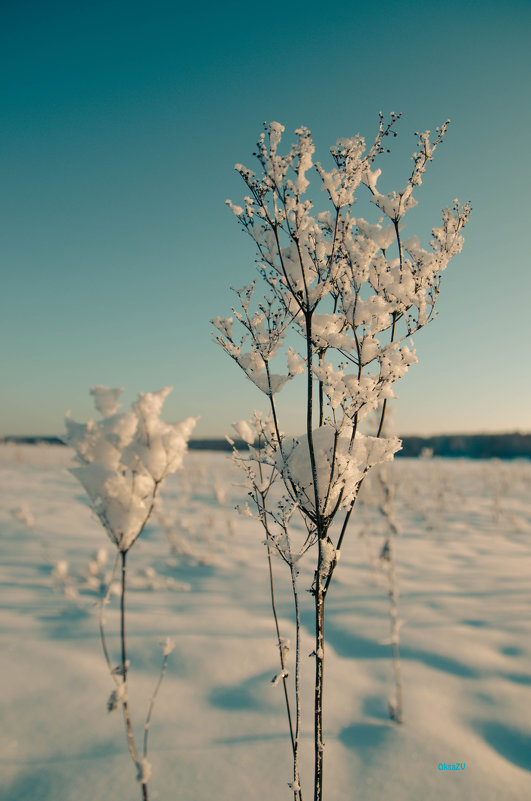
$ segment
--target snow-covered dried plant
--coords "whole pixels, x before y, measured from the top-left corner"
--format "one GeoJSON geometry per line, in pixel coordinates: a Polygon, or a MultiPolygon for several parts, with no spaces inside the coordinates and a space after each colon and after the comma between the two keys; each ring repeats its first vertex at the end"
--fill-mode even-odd
{"type": "MultiPolygon", "coordinates": [[[[255,280],[235,292],[237,300],[232,316],[213,319],[218,343],[263,394],[268,404],[268,417],[258,415],[237,425],[238,435],[249,443],[249,453],[239,457],[247,475],[252,505],[246,508],[265,526],[268,555],[273,547],[287,564],[294,580],[299,559],[311,548],[316,555],[312,592],[315,605],[314,800],[321,801],[324,751],[322,722],[323,704],[325,600],[361,482],[372,466],[391,459],[400,446],[398,438],[383,438],[380,424],[376,436],[363,436],[359,423],[370,411],[381,405],[382,426],[387,400],[393,396],[393,385],[417,359],[410,337],[433,319],[442,270],[463,245],[462,231],[471,210],[468,204],[444,208],[441,225],[433,229],[429,250],[423,248],[417,235],[403,240],[404,216],[418,203],[414,195],[449,125],[446,121],[432,137],[429,131],[420,133],[410,175],[401,191],[384,194],[377,188],[381,170],[372,168],[376,159],[385,152],[399,115],[392,114],[387,124],[382,115],[374,142],[368,148],[361,135],[339,140],[331,149],[333,164],[329,170],[313,159],[314,146],[309,129],[302,127],[295,131],[297,139],[286,154],[279,152],[284,127],[276,122],[266,124],[257,146],[258,171],[235,165],[248,190],[241,205],[226,201],[257,248],[259,274],[266,290],[258,294],[255,280]],[[283,433],[279,417],[278,392],[300,373],[303,377],[304,432],[296,438],[283,433]],[[307,196],[310,170],[328,199],[328,207],[322,210],[307,196]],[[355,213],[362,191],[378,210],[378,220],[372,223],[355,213]],[[293,540],[294,520],[302,521],[304,536],[296,546],[293,540]],[[283,361],[279,372],[274,372],[273,362],[283,361]],[[284,360],[279,353],[289,344],[284,360]]],[[[294,762],[292,788],[295,801],[301,798],[298,758],[300,711],[290,725],[294,762]]],[[[282,679],[286,679],[282,639],[279,635],[282,679]]],[[[300,660],[296,659],[295,682],[297,686],[300,660]]]]}
{"type": "Polygon", "coordinates": [[[381,498],[378,508],[385,522],[386,534],[379,556],[379,565],[386,577],[389,602],[390,636],[389,641],[392,648],[392,657],[395,694],[394,699],[389,701],[389,710],[390,716],[396,723],[403,724],[403,688],[400,655],[400,631],[403,621],[400,620],[398,611],[399,591],[396,569],[395,546],[396,537],[401,533],[396,517],[394,502],[396,491],[396,483],[387,463],[378,466],[377,478],[381,492],[381,498]]]}
{"type": "Polygon", "coordinates": [[[79,594],[76,579],[70,572],[68,560],[60,559],[55,562],[52,572],[52,576],[55,588],[62,594],[65,600],[75,605],[79,609],[84,608],[80,603],[79,594]]]}
{"type": "Polygon", "coordinates": [[[11,514],[14,519],[25,527],[40,543],[45,561],[49,563],[51,558],[50,555],[50,548],[48,540],[40,532],[34,516],[31,511],[26,505],[22,505],[15,508],[11,509],[11,514]]]}
{"type": "Polygon", "coordinates": [[[205,466],[204,460],[199,460],[191,454],[187,465],[186,476],[188,487],[182,481],[178,492],[165,497],[163,505],[158,501],[155,517],[165,533],[171,554],[166,563],[170,567],[175,567],[181,564],[191,567],[202,565],[221,565],[228,560],[232,563],[244,560],[244,555],[237,546],[231,506],[227,501],[227,490],[226,481],[221,480],[217,470],[205,466]]]}
{"type": "Polygon", "coordinates": [[[106,571],[108,556],[107,548],[100,547],[92,559],[88,563],[85,575],[85,587],[90,590],[99,595],[104,593],[106,589],[106,571]]]}
{"type": "Polygon", "coordinates": [[[93,509],[117,551],[113,570],[101,604],[100,619],[100,633],[105,659],[115,686],[108,703],[109,711],[122,707],[129,748],[135,766],[144,801],[148,799],[148,781],[151,775],[151,766],[148,760],[148,735],[154,703],[173,647],[169,640],[164,646],[162,670],[146,717],[142,752],[137,747],[134,736],[128,698],[128,662],[126,640],[126,622],[127,554],[142,532],[152,513],[159,490],[165,478],[181,468],[188,441],[197,419],[190,417],[179,423],[169,424],[160,419],[163,404],[171,388],[151,393],[140,393],[130,412],[120,413],[118,399],[123,390],[97,386],[91,389],[96,408],[102,416],[102,420],[77,423],[67,414],[65,442],[75,450],[78,466],[70,470],[86,490],[93,509]],[[118,667],[113,666],[106,641],[104,613],[114,587],[119,565],[121,569],[120,594],[120,628],[121,658],[118,667]]]}
{"type": "MultiPolygon", "coordinates": [[[[369,526],[380,539],[377,556],[371,559],[383,580],[388,593],[389,605],[388,609],[390,628],[389,639],[385,642],[390,644],[392,649],[392,663],[394,683],[394,698],[389,700],[389,712],[391,719],[400,724],[404,722],[403,705],[403,687],[400,654],[400,632],[403,622],[399,616],[399,591],[396,564],[396,539],[402,531],[397,519],[396,498],[399,489],[399,485],[393,463],[386,462],[378,465],[372,470],[364,484],[357,504],[371,507],[376,511],[383,527],[383,531],[375,522],[372,515],[369,515],[369,526]]],[[[383,423],[381,409],[377,409],[371,414],[368,422],[375,431],[381,427],[380,432],[381,436],[390,437],[393,432],[392,420],[394,409],[388,406],[383,423]]]]}
{"type": "Polygon", "coordinates": [[[95,558],[88,563],[86,574],[81,577],[70,572],[70,568],[67,560],[63,558],[54,560],[48,540],[40,532],[34,516],[27,506],[25,505],[11,509],[12,517],[24,526],[39,542],[42,547],[44,562],[51,571],[54,589],[60,592],[66,601],[72,603],[79,609],[84,609],[79,593],[80,588],[86,589],[100,595],[104,592],[103,581],[103,568],[105,561],[103,554],[107,554],[104,548],[100,548],[95,558]]]}

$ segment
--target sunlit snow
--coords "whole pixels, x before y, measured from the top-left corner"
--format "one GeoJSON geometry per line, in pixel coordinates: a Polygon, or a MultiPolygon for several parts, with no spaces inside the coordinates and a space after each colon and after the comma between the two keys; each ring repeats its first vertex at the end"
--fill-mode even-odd
{"type": "MultiPolygon", "coordinates": [[[[324,797],[329,801],[442,800],[521,801],[531,796],[531,724],[529,720],[531,637],[531,466],[528,462],[400,460],[388,465],[396,479],[396,517],[403,534],[394,542],[400,591],[401,642],[405,724],[397,727],[387,716],[392,684],[386,587],[378,566],[386,531],[376,505],[377,486],[367,479],[330,589],[326,644],[324,797]]],[[[135,725],[140,733],[163,653],[169,654],[168,671],[153,714],[149,762],[144,767],[152,798],[188,801],[290,801],[290,753],[281,686],[272,681],[280,673],[270,604],[263,534],[258,522],[232,510],[247,499],[241,475],[225,454],[187,453],[181,473],[168,477],[158,509],[130,555],[129,642],[131,664],[130,695],[135,725]]],[[[112,687],[99,643],[96,604],[110,568],[109,541],[71,473],[72,453],[67,447],[0,446],[0,532],[3,623],[0,646],[3,709],[0,741],[4,795],[10,801],[100,801],[138,797],[120,716],[106,712],[112,687]]],[[[282,561],[275,561],[281,636],[294,641],[289,586],[282,561]]],[[[312,732],[303,730],[302,787],[311,798],[312,732]]],[[[308,605],[303,613],[303,654],[312,653],[313,610],[308,605]]],[[[312,582],[304,557],[299,562],[301,591],[312,582]]],[[[109,632],[115,631],[118,611],[115,597],[108,608],[109,632]]],[[[311,728],[311,689],[308,685],[306,718],[311,728]]],[[[118,663],[117,641],[109,638],[118,663]]],[[[294,654],[286,652],[288,671],[294,654]]]]}

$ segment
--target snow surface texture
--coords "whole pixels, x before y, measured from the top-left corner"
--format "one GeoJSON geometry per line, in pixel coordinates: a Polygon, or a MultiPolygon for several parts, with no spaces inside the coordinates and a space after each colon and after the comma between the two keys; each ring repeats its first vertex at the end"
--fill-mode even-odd
{"type": "MultiPolygon", "coordinates": [[[[324,795],[327,801],[412,801],[466,799],[521,801],[531,798],[531,725],[529,718],[531,639],[531,464],[403,459],[389,466],[397,479],[396,514],[402,533],[395,545],[400,588],[401,642],[405,699],[405,724],[399,728],[387,718],[387,700],[392,691],[387,597],[378,562],[385,533],[377,505],[377,486],[366,481],[328,600],[324,795]],[[466,764],[463,771],[439,770],[439,765],[466,764]]],[[[129,598],[132,709],[144,711],[156,680],[167,635],[177,642],[151,723],[151,798],[191,801],[281,801],[290,797],[291,762],[281,687],[270,683],[278,668],[262,530],[256,521],[234,514],[232,506],[246,502],[240,474],[224,454],[188,453],[182,472],[167,479],[160,507],[131,553],[131,591],[129,598]]],[[[68,448],[0,446],[0,568],[3,588],[0,654],[3,708],[0,797],[9,801],[107,801],[138,798],[120,715],[105,713],[111,684],[100,648],[95,604],[110,544],[68,467],[73,457],[68,448]]],[[[293,639],[290,592],[279,562],[277,593],[283,636],[293,639]]],[[[303,736],[302,780],[312,764],[312,731],[303,736]]],[[[303,653],[311,653],[313,614],[304,615],[303,653]]],[[[116,598],[108,610],[109,631],[114,631],[118,613],[116,598]]],[[[301,589],[312,583],[301,560],[301,589]]],[[[306,722],[311,725],[312,696],[306,696],[306,722]]]]}

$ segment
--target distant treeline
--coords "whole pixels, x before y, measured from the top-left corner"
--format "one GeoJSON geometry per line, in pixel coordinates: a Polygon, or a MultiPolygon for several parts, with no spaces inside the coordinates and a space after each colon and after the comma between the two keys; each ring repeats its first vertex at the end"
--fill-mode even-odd
{"type": "Polygon", "coordinates": [[[407,436],[402,438],[403,448],[396,456],[415,457],[432,452],[434,456],[447,457],[464,457],[477,459],[494,458],[504,459],[525,458],[531,459],[531,434],[509,433],[505,434],[477,434],[455,435],[443,435],[427,437],[407,436]]]}
{"type": "MultiPolygon", "coordinates": [[[[436,456],[443,457],[461,457],[478,459],[493,458],[505,459],[524,458],[531,459],[531,434],[509,433],[505,434],[479,434],[443,435],[427,437],[413,436],[402,436],[403,448],[396,456],[400,457],[436,456]]],[[[231,447],[226,439],[194,439],[189,442],[190,450],[230,451],[231,447]]],[[[63,445],[63,441],[56,437],[36,436],[7,436],[1,441],[19,444],[46,444],[63,445]]],[[[239,449],[247,447],[243,441],[235,441],[239,449]]]]}

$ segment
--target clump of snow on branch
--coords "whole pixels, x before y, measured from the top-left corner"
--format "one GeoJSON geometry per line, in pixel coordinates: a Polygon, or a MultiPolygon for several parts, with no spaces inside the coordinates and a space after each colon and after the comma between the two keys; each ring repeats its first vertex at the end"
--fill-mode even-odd
{"type": "Polygon", "coordinates": [[[160,419],[163,403],[171,391],[169,387],[156,392],[140,393],[130,412],[118,412],[119,405],[117,399],[123,390],[97,386],[91,389],[96,408],[103,417],[100,421],[90,420],[86,423],[77,423],[67,414],[65,442],[75,450],[78,466],[71,471],[85,488],[93,508],[110,538],[120,551],[126,552],[139,536],[151,513],[159,488],[165,477],[175,472],[181,467],[189,438],[198,418],[190,417],[178,423],[170,424],[160,419]]]}
{"type": "MultiPolygon", "coordinates": [[[[327,424],[313,431],[313,443],[319,492],[319,513],[325,517],[330,515],[335,508],[347,508],[355,498],[360,482],[371,467],[381,462],[389,460],[401,446],[400,440],[394,437],[387,439],[365,436],[359,433],[353,438],[352,429],[344,428],[339,432],[327,424]]],[[[296,440],[285,440],[284,455],[279,457],[278,466],[286,481],[291,483],[296,494],[298,503],[311,514],[315,514],[315,500],[312,467],[309,452],[307,436],[305,435],[296,440]]]]}

